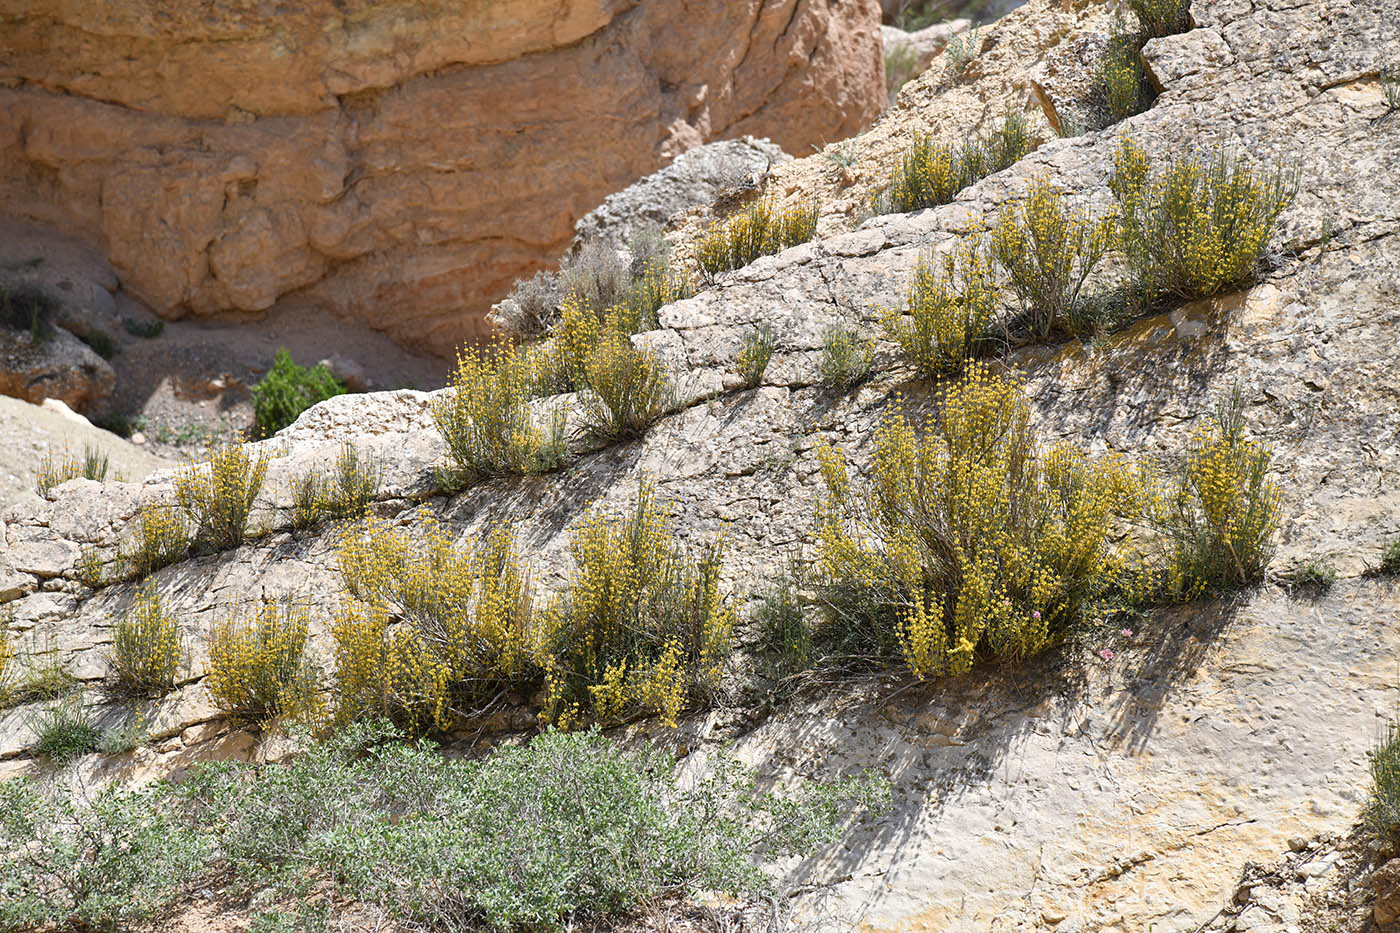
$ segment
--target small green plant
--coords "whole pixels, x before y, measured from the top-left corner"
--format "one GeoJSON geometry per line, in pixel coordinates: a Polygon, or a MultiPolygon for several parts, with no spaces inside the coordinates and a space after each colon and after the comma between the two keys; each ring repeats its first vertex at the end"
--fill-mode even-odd
{"type": "Polygon", "coordinates": [[[870,374],[873,364],[873,350],[869,341],[862,337],[855,328],[845,324],[836,324],[829,328],[824,337],[820,363],[820,374],[822,383],[833,390],[846,391],[865,379],[870,374]]]}
{"type": "Polygon", "coordinates": [[[107,455],[92,444],[85,444],[82,458],[72,457],[66,450],[61,458],[55,459],[51,453],[46,456],[37,473],[35,482],[38,493],[47,498],[54,488],[69,480],[80,477],[99,482],[105,480],[109,469],[109,459],[107,455]]]}
{"type": "Polygon", "coordinates": [[[316,673],[305,653],[309,619],[306,611],[291,605],[268,601],[252,616],[231,618],[214,626],[209,643],[209,671],[207,681],[210,693],[218,706],[239,720],[261,725],[275,719],[311,718],[318,712],[320,704],[316,688],[316,673]]]}
{"type": "Polygon", "coordinates": [[[101,731],[91,722],[80,695],[75,693],[57,701],[37,716],[31,728],[36,736],[32,751],[48,760],[54,767],[63,768],[83,755],[96,750],[101,731]]]}
{"type": "Polygon", "coordinates": [[[136,429],[136,423],[124,413],[115,412],[95,417],[90,419],[95,426],[123,438],[129,438],[136,429]]]}
{"type": "Polygon", "coordinates": [[[446,447],[450,463],[440,478],[448,488],[456,488],[483,476],[542,473],[560,467],[567,457],[567,446],[564,432],[566,411],[559,406],[545,423],[531,411],[530,402],[541,382],[550,379],[542,371],[543,358],[520,351],[512,344],[504,342],[485,348],[466,350],[459,356],[449,389],[433,403],[433,419],[446,447]]]}
{"type": "Polygon", "coordinates": [[[644,434],[648,426],[672,408],[674,401],[674,390],[662,364],[652,352],[637,348],[626,333],[614,326],[604,325],[584,369],[580,402],[588,431],[599,437],[613,439],[636,437],[644,434]]]}
{"type": "Polygon", "coordinates": [[[752,612],[752,620],[757,630],[758,650],[755,655],[756,672],[766,682],[766,687],[775,697],[782,699],[794,692],[794,676],[810,669],[814,663],[814,648],[811,627],[806,620],[793,579],[783,578],[775,582],[761,595],[752,612]]]}
{"type": "Polygon", "coordinates": [[[771,326],[765,324],[757,328],[745,337],[735,362],[737,370],[746,388],[754,388],[760,384],[775,349],[775,336],[771,326]]]}
{"type": "Polygon", "coordinates": [[[127,754],[147,744],[150,739],[149,730],[144,718],[138,715],[119,725],[106,728],[101,731],[96,750],[102,754],[111,756],[127,754]]]}
{"type": "Polygon", "coordinates": [[[1383,736],[1370,753],[1370,771],[1372,786],[1365,814],[1366,822],[1377,837],[1386,842],[1400,841],[1400,724],[1393,720],[1387,724],[1383,736]]]}
{"type": "Polygon", "coordinates": [[[905,357],[924,377],[933,378],[956,374],[985,346],[997,305],[997,293],[992,269],[984,253],[974,242],[937,260],[928,254],[920,258],[908,296],[904,313],[894,310],[885,315],[883,323],[887,336],[899,345],[905,357]]]}
{"type": "Polygon", "coordinates": [[[178,624],[175,618],[164,610],[160,595],[153,582],[148,582],[135,596],[131,605],[117,620],[113,629],[113,648],[109,659],[118,687],[125,691],[138,694],[163,695],[174,688],[183,652],[178,624]]]}
{"type": "Polygon", "coordinates": [[[34,286],[22,285],[14,288],[0,287],[0,324],[12,330],[28,332],[33,342],[37,344],[46,339],[53,331],[52,318],[59,310],[59,305],[51,295],[34,286]]]}
{"type": "Polygon", "coordinates": [[[1147,295],[1163,294],[1187,299],[1207,297],[1248,279],[1254,272],[1277,218],[1297,193],[1298,172],[1260,172],[1227,150],[1219,150],[1212,160],[1177,158],[1155,176],[1145,151],[1130,138],[1125,138],[1116,152],[1109,185],[1120,207],[1121,246],[1147,295]]]}
{"type": "Polygon", "coordinates": [[[877,213],[904,213],[950,203],[958,193],[978,180],[1008,167],[1033,150],[1037,143],[1031,135],[1024,117],[1015,113],[1007,115],[999,126],[985,139],[971,139],[956,147],[937,142],[928,136],[919,136],[901,159],[889,182],[875,198],[874,209],[877,213]]]}
{"type": "Polygon", "coordinates": [[[149,505],[136,516],[134,533],[131,539],[120,551],[122,559],[127,563],[138,578],[146,577],[155,571],[185,558],[191,546],[191,533],[183,511],[171,505],[149,505]]]}
{"type": "Polygon", "coordinates": [[[154,318],[147,320],[140,320],[129,317],[124,317],[122,322],[124,328],[128,334],[145,339],[153,339],[160,336],[163,332],[165,324],[164,319],[154,318]]]}
{"type": "Polygon", "coordinates": [[[1189,9],[1189,0],[1128,0],[1128,7],[1137,17],[1145,33],[1146,39],[1162,37],[1185,31],[1190,28],[1189,9]]]}
{"type": "Polygon", "coordinates": [[[1140,51],[1142,44],[1138,36],[1129,33],[1120,18],[1116,20],[1108,41],[1098,63],[1095,77],[1097,89],[1113,123],[1144,111],[1151,102],[1150,90],[1140,51]]]}
{"type": "Polygon", "coordinates": [[[256,422],[263,437],[270,436],[295,421],[304,411],[320,401],[346,393],[346,387],[335,378],[327,367],[319,364],[308,369],[295,363],[287,349],[281,348],[275,352],[273,365],[261,381],[251,391],[256,422]]]}
{"type": "Polygon", "coordinates": [[[1325,561],[1318,559],[1311,559],[1300,564],[1294,572],[1291,580],[1292,586],[1312,590],[1316,592],[1324,592],[1330,589],[1336,582],[1337,574],[1334,567],[1325,561]]]}
{"type": "Polygon", "coordinates": [[[343,441],[330,477],[314,468],[305,475],[293,481],[293,525],[297,528],[306,528],[328,519],[363,518],[377,494],[383,477],[383,468],[372,455],[362,454],[352,441],[343,441]]]}
{"type": "Polygon", "coordinates": [[[1062,193],[1043,179],[1034,184],[1024,201],[1004,207],[991,238],[991,253],[1007,275],[1009,286],[1018,299],[1026,326],[1035,338],[1044,340],[1057,330],[1078,333],[1088,329],[1079,295],[1087,278],[1113,244],[1117,226],[1111,218],[1096,222],[1065,207],[1062,193]]]}
{"type": "Polygon", "coordinates": [[[94,328],[80,335],[80,339],[99,356],[106,360],[112,359],[119,351],[119,347],[115,339],[104,330],[94,328]]]}
{"type": "Polygon", "coordinates": [[[238,444],[216,450],[208,462],[183,468],[177,474],[175,480],[177,502],[195,531],[195,539],[216,550],[235,547],[243,542],[248,530],[248,519],[265,477],[269,459],[266,453],[250,453],[246,445],[238,444]]]}
{"type": "Polygon", "coordinates": [[[773,254],[808,241],[815,233],[819,212],[817,204],[805,202],[783,207],[771,198],[763,198],[754,202],[745,210],[717,223],[701,237],[695,248],[696,260],[704,277],[710,280],[722,272],[743,267],[761,256],[773,254]]]}
{"type": "Polygon", "coordinates": [[[1388,114],[1400,111],[1400,68],[1382,69],[1379,79],[1383,90],[1388,114]]]}
{"type": "Polygon", "coordinates": [[[642,715],[656,715],[672,726],[683,709],[714,691],[729,650],[734,613],[718,587],[723,547],[715,541],[693,556],[676,541],[671,511],[656,500],[655,488],[644,482],[629,515],[596,507],[570,539],[575,569],[565,593],[546,612],[544,635],[547,699],[541,718],[569,729],[590,722],[620,722],[642,715]]]}
{"type": "Polygon", "coordinates": [[[979,27],[974,26],[971,30],[954,36],[948,40],[944,50],[950,68],[955,75],[962,75],[981,53],[983,44],[979,27]]]}
{"type": "Polygon", "coordinates": [[[1389,575],[1400,575],[1400,537],[1396,537],[1387,543],[1382,550],[1378,566],[1378,572],[1389,575]]]}
{"type": "Polygon", "coordinates": [[[1267,447],[1244,436],[1243,396],[1237,388],[1220,404],[1214,417],[1193,436],[1186,460],[1174,486],[1162,504],[1163,512],[1159,521],[1171,545],[1169,587],[1173,595],[1190,599],[1219,587],[1246,585],[1260,581],[1272,555],[1273,539],[1279,523],[1280,490],[1268,475],[1272,455],[1267,447]]]}
{"type": "Polygon", "coordinates": [[[8,702],[17,703],[59,700],[71,694],[78,685],[77,679],[61,664],[55,651],[50,650],[43,653],[49,659],[40,661],[40,655],[29,655],[22,664],[12,657],[10,665],[14,670],[13,683],[7,695],[8,702]]]}

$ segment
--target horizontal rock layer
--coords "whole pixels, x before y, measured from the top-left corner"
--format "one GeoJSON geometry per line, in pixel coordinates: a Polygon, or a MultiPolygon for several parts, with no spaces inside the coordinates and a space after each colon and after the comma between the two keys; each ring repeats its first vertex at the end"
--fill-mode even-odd
{"type": "Polygon", "coordinates": [[[707,139],[751,134],[770,137],[789,152],[855,133],[881,112],[883,91],[877,0],[712,0],[686,5],[631,0],[388,3],[311,0],[279,5],[161,0],[27,4],[6,0],[0,8],[0,211],[75,231],[106,251],[126,288],[166,317],[261,313],[288,292],[386,331],[404,342],[442,353],[483,330],[487,307],[519,276],[555,259],[568,243],[575,218],[673,155],[707,139]]]}

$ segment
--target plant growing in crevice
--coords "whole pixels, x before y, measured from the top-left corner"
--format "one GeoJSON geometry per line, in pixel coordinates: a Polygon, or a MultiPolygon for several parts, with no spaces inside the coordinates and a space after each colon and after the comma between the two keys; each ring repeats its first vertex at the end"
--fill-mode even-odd
{"type": "Polygon", "coordinates": [[[696,261],[705,279],[712,280],[722,272],[744,267],[761,256],[773,254],[808,241],[815,233],[819,211],[815,202],[804,202],[783,206],[770,198],[761,198],[742,211],[715,224],[701,236],[695,247],[696,261]]]}
{"type": "Polygon", "coordinates": [[[36,489],[41,496],[47,498],[54,488],[69,480],[80,477],[99,482],[105,481],[109,468],[109,456],[92,444],[85,444],[81,459],[71,456],[66,450],[61,457],[56,459],[51,453],[46,455],[36,475],[35,483],[36,489]]]}
{"type": "Polygon", "coordinates": [[[1108,186],[1118,201],[1122,248],[1146,296],[1164,295],[1187,299],[1211,296],[1252,277],[1277,219],[1296,194],[1299,178],[1297,171],[1264,172],[1253,167],[1227,149],[1218,150],[1212,158],[1176,158],[1157,174],[1153,172],[1146,152],[1132,138],[1125,138],[1116,152],[1108,186]]]}
{"type": "Polygon", "coordinates": [[[1378,573],[1390,575],[1400,575],[1400,537],[1392,539],[1383,546],[1377,568],[1378,573]]]}
{"type": "Polygon", "coordinates": [[[735,361],[736,369],[746,388],[754,388],[761,383],[775,348],[775,336],[771,326],[764,324],[745,336],[735,361]]]}
{"type": "Polygon", "coordinates": [[[119,617],[113,627],[113,645],[109,660],[119,688],[130,693],[163,695],[173,689],[184,654],[178,624],[174,616],[165,611],[159,592],[153,582],[148,582],[135,596],[129,609],[119,617]]]}
{"type": "Polygon", "coordinates": [[[1321,559],[1310,559],[1300,564],[1292,573],[1289,581],[1293,587],[1305,589],[1320,593],[1329,590],[1335,584],[1337,577],[1336,569],[1329,563],[1321,559]]]}
{"type": "Polygon", "coordinates": [[[972,138],[955,147],[937,142],[931,136],[917,136],[912,147],[903,155],[887,183],[875,198],[874,209],[877,214],[904,213],[949,203],[962,190],[984,177],[1009,167],[1036,147],[1037,142],[1030,134],[1027,122],[1021,114],[1011,113],[984,139],[972,138]]]}
{"type": "Polygon", "coordinates": [[[824,336],[819,366],[821,382],[827,387],[837,391],[847,391],[870,375],[873,364],[873,349],[870,342],[861,336],[855,328],[842,322],[829,327],[824,336]]]}
{"type": "Polygon", "coordinates": [[[1034,338],[1044,340],[1057,330],[1078,333],[1085,331],[1087,323],[1080,298],[1084,283],[1114,243],[1116,224],[1111,218],[1093,222],[1084,214],[1067,209],[1061,191],[1042,179],[1034,184],[1024,201],[1004,206],[1000,218],[991,235],[991,253],[1007,275],[1008,283],[1020,306],[1023,320],[1034,338]]]}
{"type": "Polygon", "coordinates": [[[58,303],[51,295],[36,286],[28,285],[0,286],[0,325],[16,331],[27,332],[34,344],[42,343],[53,331],[52,319],[60,310],[58,303]]]}
{"type": "Polygon", "coordinates": [[[55,767],[63,768],[84,755],[97,749],[100,731],[92,722],[80,693],[74,693],[60,699],[35,716],[31,729],[35,737],[32,750],[55,767]]]}
{"type": "Polygon", "coordinates": [[[1152,101],[1151,90],[1141,56],[1142,41],[1140,36],[1129,31],[1120,17],[1115,19],[1109,38],[1096,67],[1094,84],[1113,123],[1145,111],[1152,101]]]}
{"type": "Polygon", "coordinates": [[[310,623],[307,611],[292,604],[265,601],[257,611],[247,616],[235,616],[215,624],[210,635],[207,686],[216,705],[236,719],[261,726],[278,719],[312,718],[321,707],[316,688],[316,671],[304,652],[310,623]]]}
{"type": "Polygon", "coordinates": [[[175,477],[176,499],[193,529],[196,541],[216,550],[236,547],[243,542],[248,532],[248,520],[266,474],[269,458],[265,452],[250,453],[248,446],[240,444],[219,448],[206,463],[182,468],[175,477]]]}
{"type": "Polygon", "coordinates": [[[1371,780],[1371,788],[1364,814],[1367,825],[1380,840],[1391,844],[1400,838],[1400,722],[1392,720],[1387,723],[1383,735],[1369,754],[1369,768],[1371,780]]]}
{"type": "Polygon", "coordinates": [[[1128,6],[1138,20],[1145,35],[1145,39],[1158,38],[1186,31],[1190,28],[1189,0],[1128,0],[1128,6]]]}
{"type": "Polygon", "coordinates": [[[674,390],[662,364],[652,352],[637,348],[625,332],[611,323],[605,323],[583,369],[580,400],[587,430],[599,438],[624,439],[642,435],[651,424],[673,407],[675,400],[674,390]]]}
{"type": "Polygon", "coordinates": [[[629,513],[620,514],[598,505],[572,535],[570,548],[575,567],[566,590],[546,611],[542,656],[546,669],[546,702],[540,718],[569,729],[589,722],[612,723],[652,714],[672,726],[683,709],[708,698],[716,687],[730,646],[734,612],[718,586],[723,547],[717,540],[692,553],[677,542],[669,509],[657,501],[654,487],[644,482],[629,513]]]}
{"type": "Polygon", "coordinates": [[[145,577],[159,569],[183,559],[187,556],[191,545],[191,535],[184,511],[174,506],[166,505],[148,505],[139,512],[134,522],[135,526],[132,538],[119,551],[122,560],[130,566],[137,578],[145,577]]]}
{"type": "Polygon", "coordinates": [[[328,519],[362,518],[378,493],[383,476],[383,467],[372,454],[361,453],[354,443],[348,440],[343,442],[330,476],[315,468],[293,481],[293,525],[297,528],[306,528],[328,519]]]}
{"type": "Polygon", "coordinates": [[[921,256],[908,295],[904,311],[892,310],[886,313],[883,323],[887,337],[899,345],[906,359],[925,377],[934,378],[956,374],[985,347],[997,304],[997,294],[992,267],[977,242],[969,242],[959,249],[942,257],[941,262],[929,255],[921,256]]]}

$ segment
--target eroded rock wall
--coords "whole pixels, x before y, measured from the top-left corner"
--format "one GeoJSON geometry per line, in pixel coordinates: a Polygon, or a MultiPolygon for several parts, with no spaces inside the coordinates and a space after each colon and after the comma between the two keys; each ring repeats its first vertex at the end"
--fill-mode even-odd
{"type": "Polygon", "coordinates": [[[261,313],[290,292],[439,353],[484,330],[484,314],[515,278],[553,260],[569,244],[574,221],[606,197],[697,142],[747,134],[768,136],[790,152],[853,134],[874,119],[883,104],[878,0],[705,0],[684,4],[647,0],[416,0],[409,2],[298,0],[280,4],[139,0],[24,3],[0,1],[0,211],[79,233],[106,251],[127,289],[166,317],[261,313]]]}

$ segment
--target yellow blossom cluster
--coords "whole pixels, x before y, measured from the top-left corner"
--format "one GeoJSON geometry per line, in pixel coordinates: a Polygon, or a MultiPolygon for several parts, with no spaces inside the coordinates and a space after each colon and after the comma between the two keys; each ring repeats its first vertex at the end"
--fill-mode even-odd
{"type": "Polygon", "coordinates": [[[878,429],[868,492],[861,498],[853,493],[842,457],[827,447],[819,455],[827,492],[818,513],[819,574],[828,584],[867,591],[883,608],[883,623],[893,626],[903,660],[916,675],[925,677],[967,671],[978,653],[1017,659],[1040,651],[1075,623],[1098,593],[1133,573],[1130,559],[1116,548],[1110,534],[1117,517],[1134,517],[1140,500],[1139,480],[1117,457],[1093,460],[1066,444],[1040,450],[1031,427],[1029,407],[1018,383],[997,376],[984,366],[972,365],[963,381],[944,390],[941,416],[921,433],[901,415],[890,416],[878,429]]]}
{"type": "Polygon", "coordinates": [[[696,259],[704,275],[712,278],[722,272],[743,267],[761,256],[775,254],[787,248],[809,241],[815,233],[819,212],[816,202],[801,202],[785,206],[770,198],[760,198],[745,210],[717,223],[701,236],[696,245],[696,259]]]}
{"type": "Polygon", "coordinates": [[[112,653],[109,659],[119,686],[124,690],[162,695],[172,690],[184,655],[177,620],[165,611],[155,583],[151,580],[136,594],[130,607],[114,624],[112,653]]]}
{"type": "Polygon", "coordinates": [[[215,452],[207,464],[196,464],[180,469],[175,478],[177,501],[196,531],[197,538],[215,549],[235,547],[244,541],[249,516],[264,479],[269,459],[266,453],[250,454],[245,444],[225,446],[215,452]]]}
{"type": "Polygon", "coordinates": [[[936,142],[930,136],[920,135],[902,158],[890,181],[877,198],[875,208],[878,213],[903,213],[949,203],[963,189],[986,176],[1005,169],[1035,148],[1037,142],[1031,137],[1025,119],[1018,114],[1009,114],[998,128],[986,139],[971,139],[955,147],[936,142]]]}
{"type": "Polygon", "coordinates": [[[258,723],[274,720],[316,716],[320,708],[315,672],[305,654],[310,614],[302,607],[268,601],[250,615],[232,617],[214,625],[208,647],[209,669],[206,683],[216,705],[238,719],[258,723]]]}
{"type": "Polygon", "coordinates": [[[563,463],[567,450],[564,437],[565,410],[559,406],[544,424],[532,414],[529,403],[540,380],[541,357],[518,350],[513,344],[503,341],[490,346],[465,350],[459,355],[449,389],[434,402],[433,418],[451,459],[451,485],[459,486],[479,476],[538,473],[554,469],[563,463]]]}
{"type": "Polygon", "coordinates": [[[985,341],[997,306],[997,294],[993,271],[983,252],[974,244],[968,244],[943,257],[941,263],[928,256],[921,257],[909,293],[904,314],[892,310],[885,315],[883,323],[887,336],[898,344],[906,357],[922,375],[932,378],[957,374],[985,341]]]}
{"type": "Polygon", "coordinates": [[[121,550],[121,555],[138,577],[145,577],[156,570],[182,559],[188,552],[191,542],[189,525],[182,511],[170,505],[152,505],[142,509],[136,519],[134,533],[131,539],[121,550]]]}
{"type": "Polygon", "coordinates": [[[566,592],[547,609],[544,630],[547,699],[541,718],[568,729],[590,721],[616,722],[640,715],[656,715],[670,724],[695,697],[716,687],[730,643],[734,614],[718,588],[722,546],[716,541],[694,556],[675,541],[669,510],[657,502],[654,487],[643,483],[630,515],[596,508],[573,535],[570,548],[576,566],[566,592]]]}
{"type": "Polygon", "coordinates": [[[336,661],[335,690],[338,716],[344,720],[370,711],[417,727],[444,726],[505,688],[529,682],[537,673],[538,635],[534,628],[527,574],[520,563],[512,534],[504,527],[491,528],[480,547],[456,544],[438,522],[425,520],[421,536],[373,519],[343,537],[339,550],[340,573],[347,595],[332,628],[336,661]]]}
{"type": "Polygon", "coordinates": [[[1296,194],[1299,174],[1280,170],[1268,174],[1255,169],[1228,150],[1219,150],[1212,159],[1176,158],[1162,172],[1153,174],[1146,151],[1131,138],[1125,138],[1116,153],[1109,185],[1119,204],[1123,248],[1149,292],[1187,298],[1208,297],[1251,276],[1280,214],[1296,194]]]}
{"type": "Polygon", "coordinates": [[[99,482],[105,480],[108,470],[108,457],[92,445],[85,445],[83,454],[81,458],[72,455],[66,451],[57,459],[51,453],[46,455],[36,474],[35,483],[38,493],[46,498],[53,488],[71,479],[82,477],[99,482]]]}

